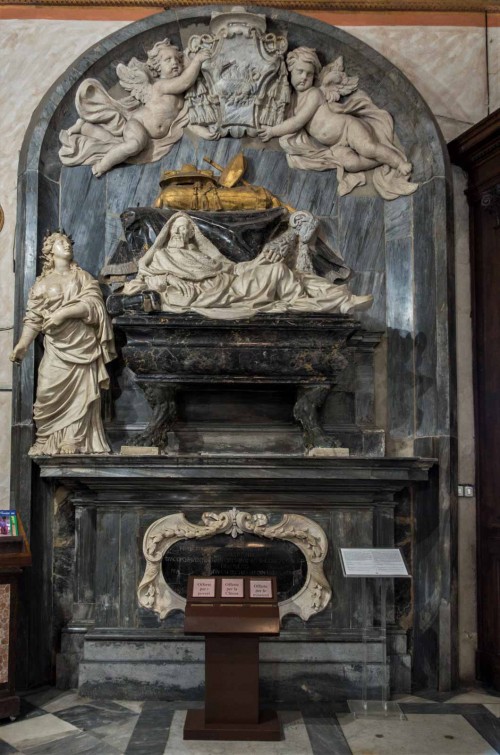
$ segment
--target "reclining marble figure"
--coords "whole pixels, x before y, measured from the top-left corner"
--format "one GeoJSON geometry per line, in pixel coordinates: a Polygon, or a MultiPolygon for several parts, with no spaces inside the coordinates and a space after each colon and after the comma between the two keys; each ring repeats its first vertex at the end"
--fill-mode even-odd
{"type": "Polygon", "coordinates": [[[182,212],[175,213],[164,226],[151,247],[139,260],[137,277],[124,286],[123,293],[128,296],[148,289],[161,293],[162,310],[172,312],[194,312],[216,319],[235,319],[251,317],[259,312],[330,312],[345,313],[369,308],[374,300],[371,295],[355,296],[345,284],[333,284],[313,273],[308,256],[308,245],[317,228],[317,221],[311,214],[302,211],[291,214],[289,229],[266,245],[253,260],[235,263],[226,258],[202,233],[192,218],[182,212]]]}

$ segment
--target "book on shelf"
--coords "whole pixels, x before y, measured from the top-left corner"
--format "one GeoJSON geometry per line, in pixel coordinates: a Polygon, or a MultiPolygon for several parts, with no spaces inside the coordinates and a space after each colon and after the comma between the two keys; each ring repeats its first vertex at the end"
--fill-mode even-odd
{"type": "Polygon", "coordinates": [[[4,509],[0,509],[0,537],[11,536],[19,536],[19,529],[18,525],[17,514],[15,510],[4,509]]]}

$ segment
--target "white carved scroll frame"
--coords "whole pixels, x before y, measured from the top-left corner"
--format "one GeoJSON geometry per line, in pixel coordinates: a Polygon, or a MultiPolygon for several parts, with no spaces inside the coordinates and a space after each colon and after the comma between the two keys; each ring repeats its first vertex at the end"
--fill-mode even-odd
{"type": "Polygon", "coordinates": [[[140,605],[157,613],[162,619],[175,610],[185,611],[186,599],[167,586],[162,571],[162,562],[166,552],[177,542],[187,539],[206,539],[219,534],[226,534],[235,538],[240,534],[246,533],[272,540],[277,539],[290,541],[300,549],[307,561],[307,573],[305,582],[299,591],[290,598],[279,603],[280,619],[289,614],[296,614],[306,621],[312,616],[324,610],[331,600],[331,589],[323,570],[323,564],[329,547],[325,532],[316,522],[302,515],[291,513],[284,514],[277,524],[270,525],[268,516],[262,513],[252,514],[235,508],[221,513],[203,512],[201,524],[190,523],[181,512],[168,515],[152,523],[144,535],[143,551],[146,562],[146,569],[138,588],[138,597],[140,605]]]}

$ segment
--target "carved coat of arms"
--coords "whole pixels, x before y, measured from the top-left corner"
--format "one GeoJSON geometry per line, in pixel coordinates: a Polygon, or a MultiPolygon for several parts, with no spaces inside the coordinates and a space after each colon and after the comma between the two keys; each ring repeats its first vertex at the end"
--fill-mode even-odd
{"type": "Polygon", "coordinates": [[[287,41],[285,37],[266,32],[266,19],[264,15],[233,11],[229,12],[213,13],[210,25],[210,34],[192,36],[189,41],[187,53],[190,58],[206,48],[212,54],[201,66],[202,74],[186,95],[189,109],[189,119],[192,124],[208,127],[214,138],[228,135],[239,138],[245,135],[255,136],[261,126],[272,126],[282,122],[287,104],[290,100],[290,90],[284,56],[287,49],[287,41]]]}

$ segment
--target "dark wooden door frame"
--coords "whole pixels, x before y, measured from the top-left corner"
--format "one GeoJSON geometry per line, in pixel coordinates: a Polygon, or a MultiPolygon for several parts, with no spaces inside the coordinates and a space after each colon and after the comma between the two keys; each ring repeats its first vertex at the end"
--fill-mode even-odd
{"type": "Polygon", "coordinates": [[[469,203],[472,304],[474,400],[476,460],[478,641],[477,660],[477,677],[500,690],[500,108],[451,142],[448,146],[452,162],[462,167],[468,174],[467,198],[469,203]]]}

